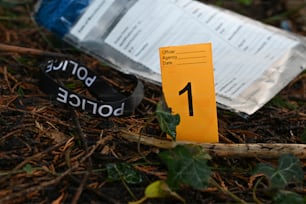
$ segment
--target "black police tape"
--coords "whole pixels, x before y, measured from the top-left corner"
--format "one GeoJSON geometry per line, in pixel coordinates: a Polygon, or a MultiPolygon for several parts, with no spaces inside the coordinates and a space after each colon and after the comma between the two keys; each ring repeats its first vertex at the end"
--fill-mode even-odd
{"type": "Polygon", "coordinates": [[[57,101],[61,103],[66,104],[74,108],[77,108],[95,115],[103,117],[118,116],[127,115],[132,113],[142,100],[144,95],[144,88],[142,82],[132,75],[125,75],[138,83],[137,84],[132,94],[128,96],[124,95],[109,85],[106,81],[99,77],[85,66],[78,63],[78,62],[71,60],[49,60],[42,68],[42,72],[39,83],[40,89],[49,95],[57,101]],[[64,87],[58,79],[56,80],[51,76],[52,72],[60,75],[65,74],[65,76],[73,76],[77,79],[83,82],[84,86],[88,89],[91,94],[97,98],[97,100],[93,100],[75,93],[64,87]]]}

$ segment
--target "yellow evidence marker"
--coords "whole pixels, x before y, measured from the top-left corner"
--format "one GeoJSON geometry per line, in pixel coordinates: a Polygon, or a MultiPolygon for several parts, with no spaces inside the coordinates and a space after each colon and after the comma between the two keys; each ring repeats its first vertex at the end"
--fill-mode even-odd
{"type": "Polygon", "coordinates": [[[171,108],[173,114],[180,114],[180,123],[177,127],[176,132],[176,140],[178,141],[209,142],[207,143],[218,142],[218,134],[217,113],[216,100],[214,86],[214,81],[212,55],[212,47],[211,43],[206,43],[202,44],[198,44],[178,46],[160,47],[160,59],[162,83],[162,89],[168,107],[171,108]]]}

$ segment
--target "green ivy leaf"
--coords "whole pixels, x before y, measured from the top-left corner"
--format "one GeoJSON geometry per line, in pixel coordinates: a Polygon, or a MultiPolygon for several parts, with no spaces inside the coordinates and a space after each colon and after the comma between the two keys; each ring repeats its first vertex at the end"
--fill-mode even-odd
{"type": "Polygon", "coordinates": [[[172,114],[168,112],[163,110],[161,102],[157,104],[156,113],[157,119],[159,123],[161,130],[171,136],[174,141],[176,138],[176,127],[180,122],[180,118],[179,114],[172,115],[172,114]]]}
{"type": "Polygon", "coordinates": [[[281,204],[286,204],[290,203],[299,204],[303,204],[305,203],[303,197],[300,195],[296,193],[288,191],[279,191],[273,198],[274,203],[281,204]]]}
{"type": "Polygon", "coordinates": [[[142,182],[142,178],[141,174],[132,167],[133,166],[127,163],[110,163],[106,165],[106,166],[108,178],[109,179],[112,181],[118,181],[123,179],[126,183],[131,184],[138,184],[142,182]]]}
{"type": "Polygon", "coordinates": [[[190,145],[178,145],[173,149],[161,152],[159,156],[167,166],[168,170],[168,176],[166,181],[170,188],[175,190],[182,184],[189,185],[196,189],[201,189],[207,187],[211,173],[211,168],[207,165],[207,161],[210,157],[200,146],[190,145]]]}
{"type": "Polygon", "coordinates": [[[32,168],[31,164],[27,164],[21,169],[24,171],[28,174],[32,174],[33,172],[33,166],[32,168]]]}
{"type": "Polygon", "coordinates": [[[271,188],[282,189],[288,185],[290,183],[298,182],[302,182],[303,180],[304,175],[302,167],[301,167],[299,159],[297,158],[293,155],[289,154],[285,154],[280,157],[278,166],[276,169],[273,167],[269,165],[265,164],[259,164],[255,170],[255,173],[264,173],[267,178],[269,179],[271,188]]]}

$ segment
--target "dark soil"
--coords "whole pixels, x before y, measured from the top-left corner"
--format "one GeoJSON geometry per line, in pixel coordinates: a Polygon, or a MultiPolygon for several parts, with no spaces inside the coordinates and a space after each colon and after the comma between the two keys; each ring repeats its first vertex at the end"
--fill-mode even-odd
{"type": "MultiPolygon", "coordinates": [[[[56,103],[39,89],[38,82],[41,64],[47,60],[47,56],[1,51],[0,56],[0,203],[126,203],[134,200],[129,190],[139,199],[143,196],[145,187],[153,181],[166,178],[167,170],[160,160],[157,153],[162,150],[152,146],[141,145],[139,154],[137,143],[130,142],[120,137],[120,129],[150,135],[154,137],[164,137],[156,120],[152,120],[156,105],[161,99],[161,87],[145,82],[145,98],[132,116],[124,117],[113,117],[104,119],[71,109],[56,103]],[[110,181],[107,177],[106,164],[120,162],[131,163],[143,177],[143,183],[124,186],[123,181],[110,181]]],[[[218,109],[219,134],[221,143],[289,143],[300,144],[305,142],[306,126],[306,73],[304,72],[295,79],[270,102],[249,118],[245,119],[226,110],[218,109]]],[[[32,3],[14,5],[0,0],[0,43],[66,54],[90,67],[118,89],[129,92],[128,80],[120,73],[109,67],[103,65],[95,59],[69,46],[49,32],[37,26],[30,17],[34,7],[32,3]]],[[[276,160],[257,158],[255,154],[253,158],[229,158],[213,156],[210,165],[213,169],[213,178],[223,187],[247,202],[255,202],[252,196],[251,175],[252,169],[259,163],[276,164],[276,160]]],[[[304,35],[304,15],[298,10],[289,9],[286,1],[275,1],[255,0],[253,5],[247,6],[229,1],[220,1],[222,6],[275,26],[281,25],[282,20],[289,20],[292,32],[304,35]]],[[[195,190],[189,187],[182,188],[177,192],[189,203],[236,203],[232,198],[213,186],[200,190],[195,190]]],[[[267,185],[257,186],[257,197],[264,203],[272,203],[271,198],[265,194],[267,185]]],[[[179,203],[173,198],[147,200],[147,203],[179,203]]],[[[293,186],[289,190],[305,196],[305,179],[302,187],[293,186]]],[[[305,171],[305,160],[300,160],[305,171]]],[[[88,95],[80,87],[79,92],[88,95]]],[[[214,4],[218,1],[204,1],[214,4]]]]}

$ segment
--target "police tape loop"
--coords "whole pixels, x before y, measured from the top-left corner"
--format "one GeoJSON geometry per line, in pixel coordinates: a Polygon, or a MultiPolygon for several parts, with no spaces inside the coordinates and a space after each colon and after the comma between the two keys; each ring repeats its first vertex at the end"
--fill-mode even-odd
{"type": "Polygon", "coordinates": [[[144,94],[144,88],[142,82],[132,75],[125,75],[137,83],[132,95],[127,96],[119,92],[90,70],[86,66],[82,65],[75,61],[71,60],[49,60],[42,68],[42,72],[39,84],[41,90],[48,94],[60,103],[66,104],[74,108],[77,108],[95,115],[103,117],[118,116],[128,115],[134,112],[135,108],[139,105],[143,98],[144,94]],[[75,93],[68,89],[58,80],[53,79],[53,73],[60,75],[71,76],[83,82],[84,86],[88,89],[91,94],[97,98],[97,101],[75,93]]]}

